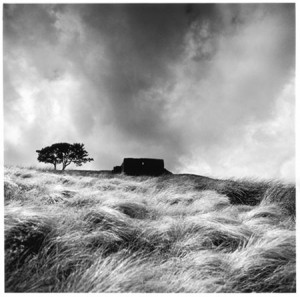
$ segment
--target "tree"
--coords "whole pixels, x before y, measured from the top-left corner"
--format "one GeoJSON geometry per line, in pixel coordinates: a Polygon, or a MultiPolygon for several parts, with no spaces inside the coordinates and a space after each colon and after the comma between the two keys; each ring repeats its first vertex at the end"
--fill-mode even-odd
{"type": "Polygon", "coordinates": [[[80,166],[84,163],[88,162],[93,161],[93,158],[88,158],[88,152],[84,149],[84,144],[76,143],[72,144],[66,143],[56,143],[36,151],[38,154],[38,161],[40,162],[54,164],[54,170],[56,170],[58,164],[62,164],[62,170],[65,170],[66,167],[72,163],[76,164],[76,166],[80,166]]]}

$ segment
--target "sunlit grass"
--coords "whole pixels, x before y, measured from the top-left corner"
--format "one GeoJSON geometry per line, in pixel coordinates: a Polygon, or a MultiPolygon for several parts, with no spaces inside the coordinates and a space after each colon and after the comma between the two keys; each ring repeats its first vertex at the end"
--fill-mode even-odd
{"type": "Polygon", "coordinates": [[[81,172],[69,171],[56,173],[50,170],[41,170],[34,168],[6,167],[4,182],[5,206],[5,292],[219,292],[296,292],[295,239],[295,186],[274,181],[228,180],[217,180],[191,175],[174,175],[158,177],[134,177],[110,174],[106,172],[81,172]]]}

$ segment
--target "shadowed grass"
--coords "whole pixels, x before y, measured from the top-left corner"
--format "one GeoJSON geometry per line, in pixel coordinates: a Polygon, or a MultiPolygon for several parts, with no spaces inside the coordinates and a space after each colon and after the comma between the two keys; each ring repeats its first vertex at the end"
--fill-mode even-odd
{"type": "Polygon", "coordinates": [[[46,244],[50,241],[51,235],[54,231],[53,222],[44,215],[35,211],[34,209],[26,209],[16,206],[6,210],[5,217],[5,260],[6,284],[8,284],[9,275],[24,265],[39,253],[46,244]]]}
{"type": "Polygon", "coordinates": [[[295,205],[296,192],[295,187],[292,185],[286,185],[278,183],[268,188],[263,197],[262,201],[262,205],[275,204],[278,206],[288,215],[295,217],[296,213],[296,203],[295,205]]]}

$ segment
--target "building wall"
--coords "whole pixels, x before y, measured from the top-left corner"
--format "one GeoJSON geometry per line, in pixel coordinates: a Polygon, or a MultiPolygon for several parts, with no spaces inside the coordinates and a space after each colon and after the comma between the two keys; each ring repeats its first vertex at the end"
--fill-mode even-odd
{"type": "Polygon", "coordinates": [[[129,158],[125,158],[122,165],[121,166],[122,170],[125,174],[134,175],[152,175],[154,176],[162,174],[164,171],[164,161],[161,159],[151,159],[145,158],[139,159],[129,158]]]}

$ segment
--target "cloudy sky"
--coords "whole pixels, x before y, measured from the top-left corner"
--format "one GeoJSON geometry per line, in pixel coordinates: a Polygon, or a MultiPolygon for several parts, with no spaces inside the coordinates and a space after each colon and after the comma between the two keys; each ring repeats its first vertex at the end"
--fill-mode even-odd
{"type": "Polygon", "coordinates": [[[89,4],[81,5],[9,4],[4,6],[4,158],[7,165],[38,165],[36,150],[57,142],[83,142],[94,162],[84,165],[81,169],[109,169],[121,163],[124,157],[151,157],[164,159],[166,168],[176,173],[193,173],[214,177],[238,177],[279,178],[290,180],[294,179],[295,145],[294,111],[295,107],[295,9],[293,4],[150,4],[89,4]]]}

